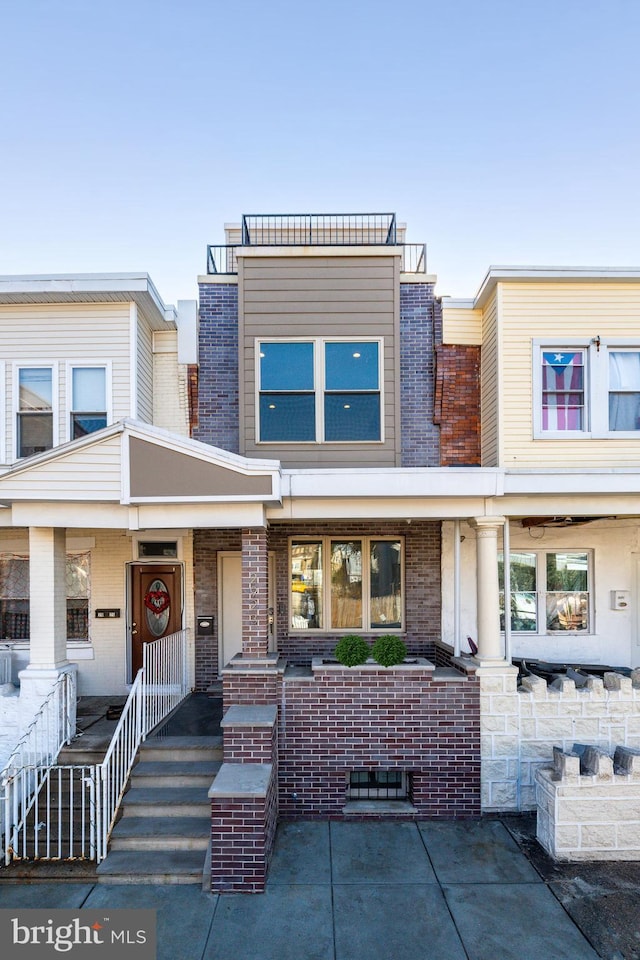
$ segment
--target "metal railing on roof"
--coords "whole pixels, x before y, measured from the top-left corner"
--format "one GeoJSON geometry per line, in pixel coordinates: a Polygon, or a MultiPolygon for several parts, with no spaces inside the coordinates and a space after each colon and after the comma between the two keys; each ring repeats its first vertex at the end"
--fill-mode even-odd
{"type": "Polygon", "coordinates": [[[369,213],[365,214],[278,214],[242,215],[242,243],[246,246],[287,245],[395,245],[397,238],[395,213],[369,213]]]}
{"type": "MultiPolygon", "coordinates": [[[[244,245],[208,245],[207,250],[207,275],[234,275],[238,273],[237,251],[244,245]]],[[[402,250],[401,271],[405,273],[416,274],[426,274],[426,244],[402,244],[394,244],[394,248],[402,250]]]]}

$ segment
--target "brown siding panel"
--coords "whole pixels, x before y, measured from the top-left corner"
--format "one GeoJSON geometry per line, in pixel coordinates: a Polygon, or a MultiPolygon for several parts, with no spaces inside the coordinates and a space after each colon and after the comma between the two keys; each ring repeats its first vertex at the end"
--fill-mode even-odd
{"type": "Polygon", "coordinates": [[[322,257],[240,258],[240,304],[242,339],[240,346],[240,383],[244,384],[243,397],[241,450],[246,455],[279,458],[285,467],[306,466],[393,466],[397,463],[398,417],[395,383],[396,355],[395,339],[396,331],[395,321],[399,292],[393,256],[358,257],[338,254],[322,257]],[[384,337],[383,378],[384,409],[382,413],[385,440],[380,443],[349,443],[261,444],[256,441],[255,390],[255,341],[262,337],[296,338],[296,337],[384,337]]]}

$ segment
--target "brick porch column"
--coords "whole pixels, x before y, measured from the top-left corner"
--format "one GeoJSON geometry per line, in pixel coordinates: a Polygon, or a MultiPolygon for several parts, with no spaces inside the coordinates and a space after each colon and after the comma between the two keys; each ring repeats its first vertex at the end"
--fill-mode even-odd
{"type": "Polygon", "coordinates": [[[478,648],[477,659],[482,663],[504,663],[504,650],[500,629],[499,608],[498,551],[498,532],[503,526],[505,521],[503,517],[479,517],[471,519],[470,524],[476,530],[477,586],[477,612],[478,648]]]}
{"type": "Polygon", "coordinates": [[[243,657],[267,657],[269,642],[268,606],[268,546],[267,529],[263,527],[255,527],[242,529],[242,607],[243,657]]]}

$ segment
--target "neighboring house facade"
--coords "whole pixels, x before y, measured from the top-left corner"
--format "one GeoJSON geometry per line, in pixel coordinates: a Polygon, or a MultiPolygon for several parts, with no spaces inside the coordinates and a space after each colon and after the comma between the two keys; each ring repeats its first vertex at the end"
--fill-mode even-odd
{"type": "Polygon", "coordinates": [[[173,629],[182,629],[192,612],[192,548],[189,528],[176,530],[174,520],[157,517],[142,528],[136,515],[135,485],[146,482],[148,451],[189,440],[188,371],[195,358],[196,303],[182,303],[180,311],[165,306],[147,275],[107,275],[0,277],[1,402],[0,481],[3,490],[0,516],[0,642],[10,651],[13,681],[20,675],[20,693],[5,685],[0,703],[4,734],[0,742],[0,767],[32,716],[52,678],[77,663],[78,694],[126,694],[139,658],[132,625],[138,578],[159,564],[174,565],[173,629]]]}
{"type": "MultiPolygon", "coordinates": [[[[552,661],[632,667],[640,663],[640,525],[638,521],[640,443],[640,273],[631,269],[491,268],[474,301],[443,300],[443,341],[478,345],[482,353],[482,467],[498,469],[504,476],[505,496],[498,509],[509,521],[508,538],[511,550],[511,636],[506,639],[512,656],[552,661]],[[534,496],[523,496],[529,477],[538,476],[534,496]]],[[[475,615],[472,588],[462,596],[462,631],[473,634],[475,615]]],[[[453,533],[451,525],[443,530],[443,551],[451,560],[453,533]]],[[[465,541],[461,551],[469,564],[473,555],[465,541]]],[[[445,577],[444,610],[452,609],[447,594],[445,577]]],[[[444,636],[453,628],[445,619],[444,636]]],[[[504,608],[501,594],[501,618],[504,631],[504,608]]]]}

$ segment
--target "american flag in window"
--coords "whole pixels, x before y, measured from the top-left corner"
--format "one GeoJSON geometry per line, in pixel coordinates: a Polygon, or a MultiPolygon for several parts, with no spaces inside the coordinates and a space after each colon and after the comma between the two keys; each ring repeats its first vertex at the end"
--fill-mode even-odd
{"type": "Polygon", "coordinates": [[[585,429],[584,418],[584,350],[542,352],[542,429],[546,431],[579,431],[585,429]]]}

